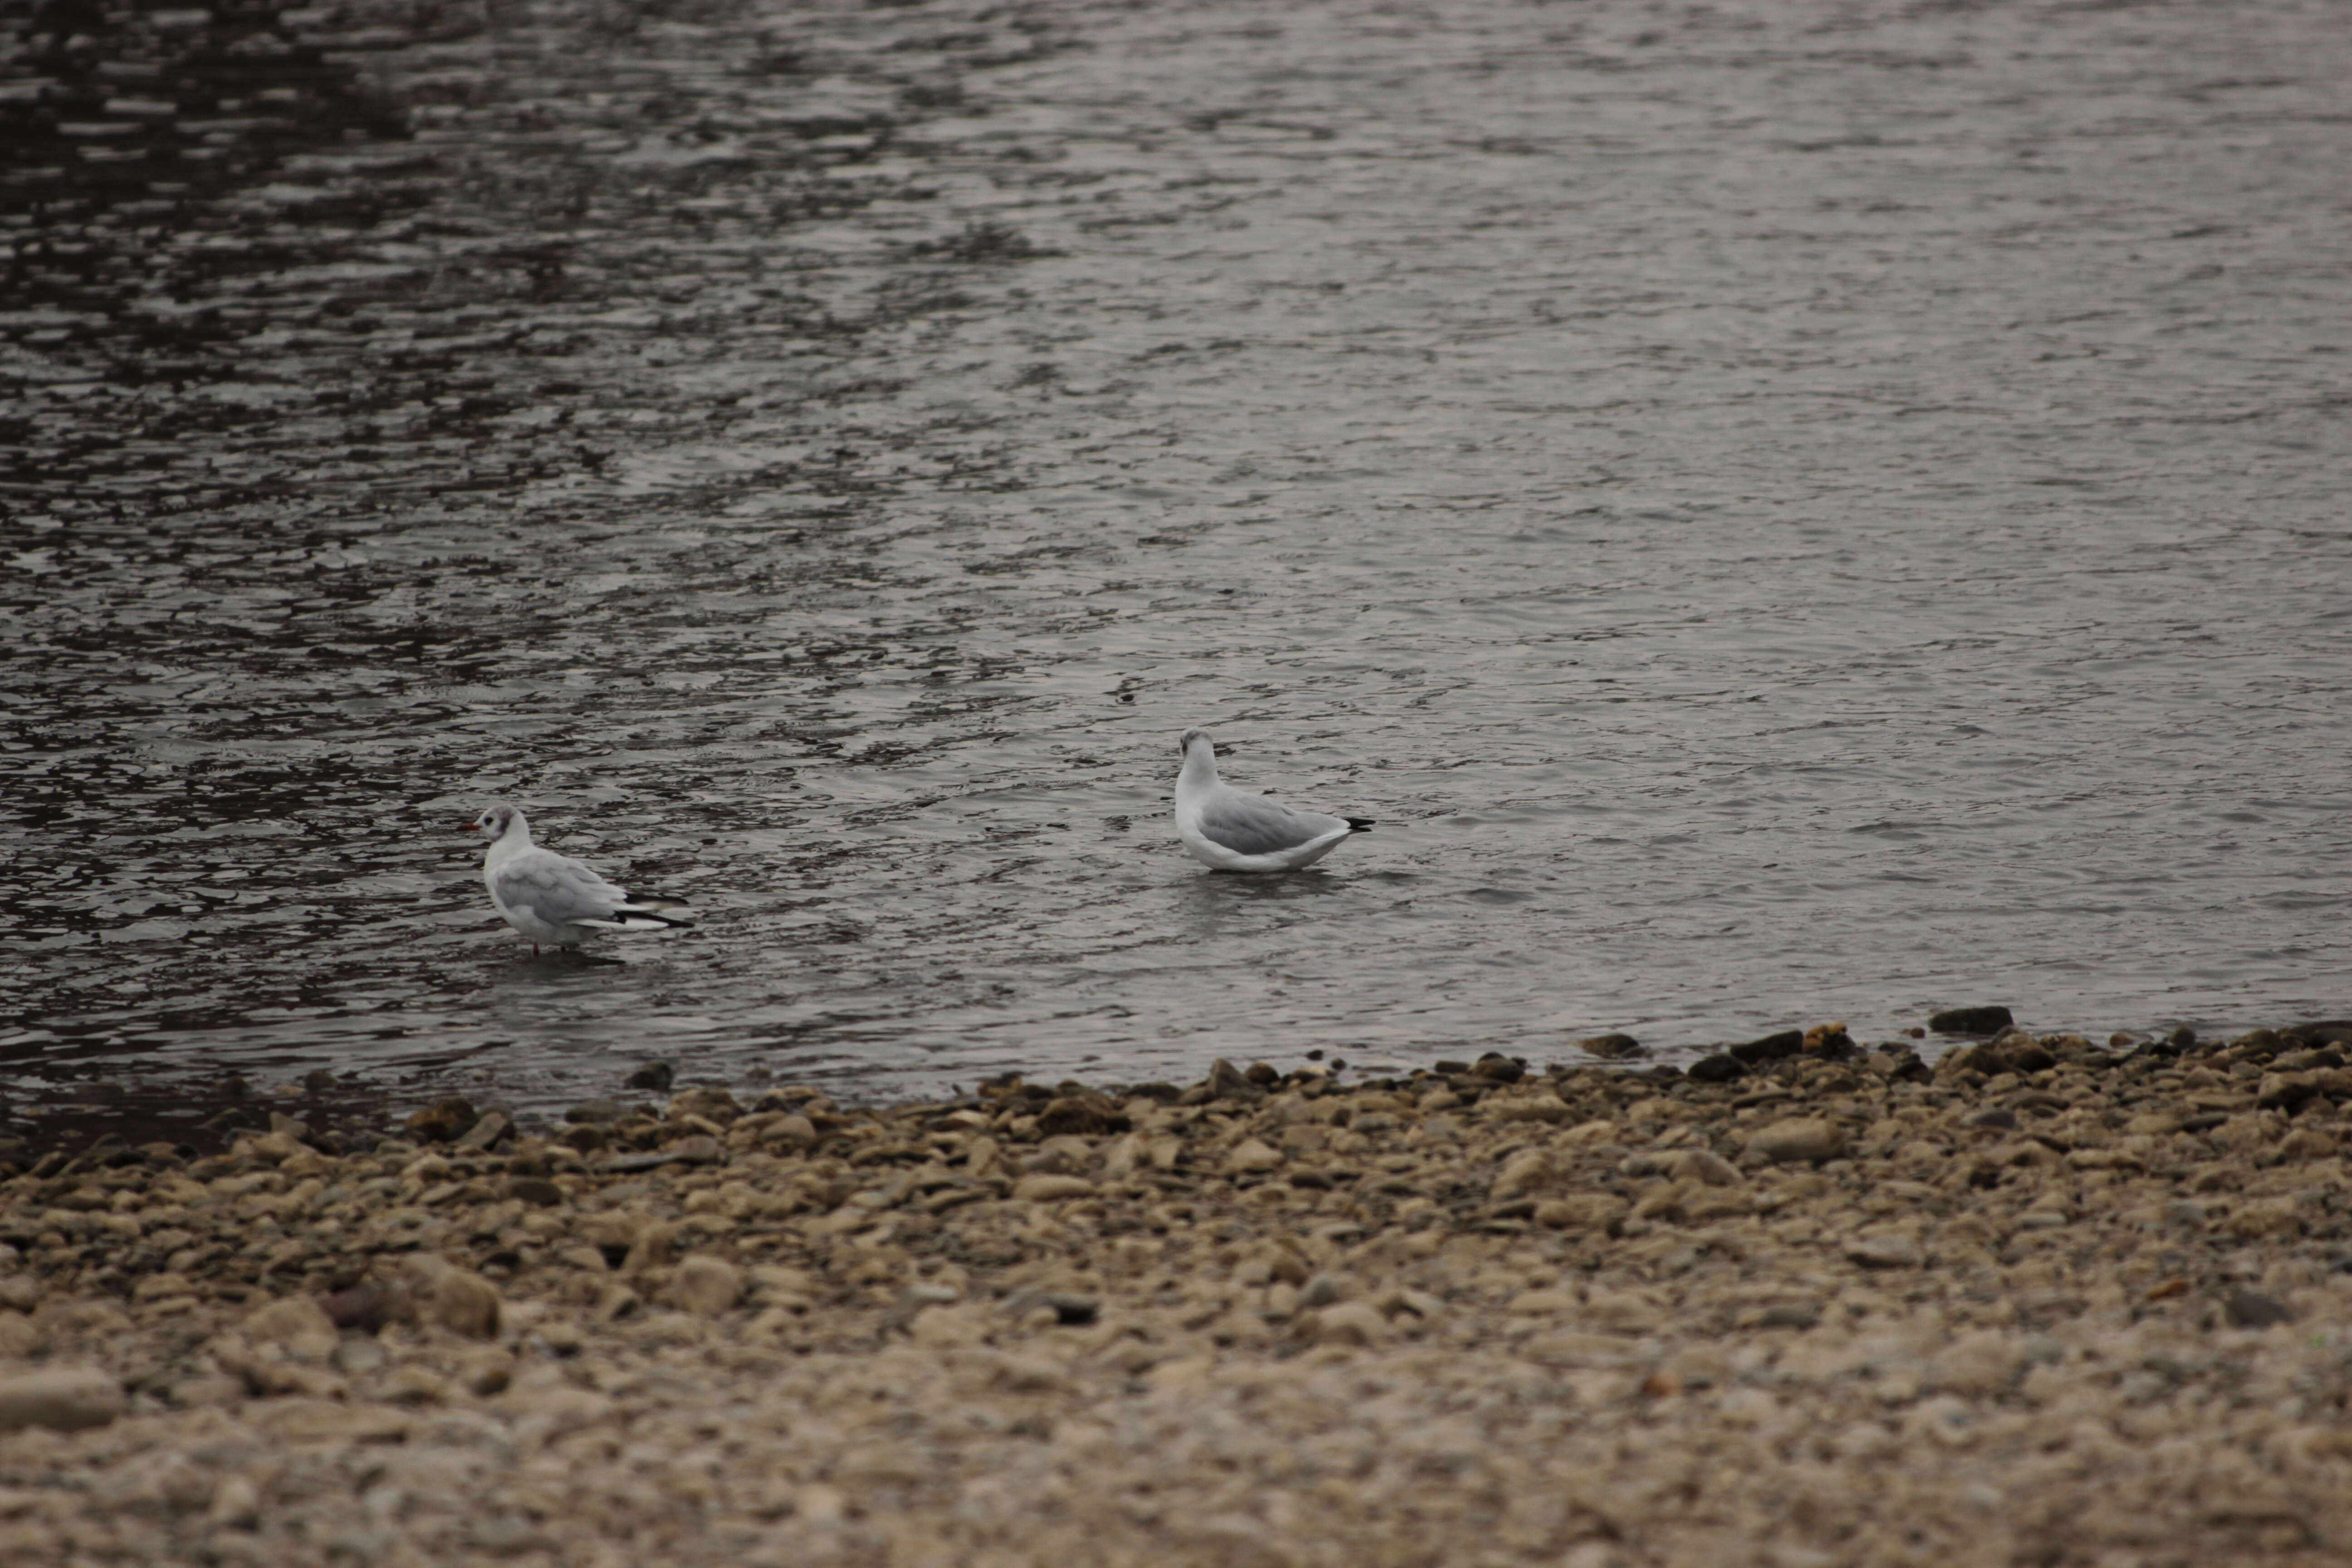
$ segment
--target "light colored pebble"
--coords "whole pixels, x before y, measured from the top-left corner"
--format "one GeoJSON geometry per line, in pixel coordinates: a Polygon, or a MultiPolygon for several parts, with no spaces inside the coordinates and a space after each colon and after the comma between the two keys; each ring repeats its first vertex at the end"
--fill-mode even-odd
{"type": "Polygon", "coordinates": [[[94,1367],[68,1366],[0,1373],[0,1434],[35,1426],[59,1432],[71,1432],[110,1424],[122,1415],[127,1405],[123,1389],[116,1378],[94,1367]]]}

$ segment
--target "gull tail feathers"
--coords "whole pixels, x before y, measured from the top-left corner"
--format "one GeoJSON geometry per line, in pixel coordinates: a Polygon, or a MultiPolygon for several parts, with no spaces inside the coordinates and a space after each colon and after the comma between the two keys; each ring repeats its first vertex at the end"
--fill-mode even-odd
{"type": "Polygon", "coordinates": [[[617,931],[639,931],[692,927],[695,918],[683,903],[666,899],[647,897],[632,899],[631,902],[617,907],[605,916],[593,919],[577,919],[568,923],[583,928],[617,931]]]}
{"type": "Polygon", "coordinates": [[[1350,833],[1367,832],[1375,826],[1375,819],[1353,816],[1346,816],[1342,818],[1348,825],[1350,833]]]}

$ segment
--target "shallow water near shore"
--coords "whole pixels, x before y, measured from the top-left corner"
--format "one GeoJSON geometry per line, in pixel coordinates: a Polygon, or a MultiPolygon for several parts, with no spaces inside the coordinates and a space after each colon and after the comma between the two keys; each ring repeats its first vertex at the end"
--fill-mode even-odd
{"type": "Polygon", "coordinates": [[[1187,1079],[1215,1056],[1409,1064],[1492,1048],[1558,1059],[1579,1036],[1627,1029],[1663,1056],[1837,1017],[1867,1040],[1948,1005],[1998,1000],[2038,1027],[2233,1026],[2345,1013],[2345,412],[2352,407],[2351,42],[2326,8],[1778,6],[1739,17],[1635,6],[762,5],[225,12],[160,11],[94,40],[18,35],[0,318],[10,881],[0,1061],[35,1097],[226,1073],[562,1104],[665,1057],[688,1079],[807,1079],[885,1100],[997,1074],[1187,1079]],[[694,933],[536,959],[490,913],[461,821],[494,797],[523,804],[546,843],[700,910],[694,933]],[[1231,782],[1380,821],[1312,875],[1213,879],[1182,856],[1167,820],[1178,733],[1213,729],[1231,782]]]}

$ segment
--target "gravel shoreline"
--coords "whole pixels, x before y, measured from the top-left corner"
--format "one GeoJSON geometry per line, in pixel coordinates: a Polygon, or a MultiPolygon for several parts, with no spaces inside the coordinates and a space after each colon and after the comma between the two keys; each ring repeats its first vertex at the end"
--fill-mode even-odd
{"type": "Polygon", "coordinates": [[[1901,1047],[1862,1052],[1833,1029],[1768,1042],[1704,1076],[1482,1060],[1370,1084],[1222,1063],[1203,1084],[1125,1092],[1003,1082],[956,1103],[849,1109],[812,1089],[684,1089],[659,1107],[601,1106],[547,1136],[448,1105],[367,1152],[330,1152],[295,1121],[190,1162],[163,1147],[40,1163],[0,1184],[0,1560],[11,1563],[1451,1564],[2321,1563],[2352,1552],[2352,1243],[2344,1149],[2352,1069],[2326,1029],[2181,1045],[2009,1032],[1925,1064],[1901,1047]]]}

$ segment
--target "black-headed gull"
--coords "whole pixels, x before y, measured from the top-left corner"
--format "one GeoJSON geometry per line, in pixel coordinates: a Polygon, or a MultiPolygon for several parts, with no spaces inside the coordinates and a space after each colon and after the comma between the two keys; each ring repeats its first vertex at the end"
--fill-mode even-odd
{"type": "Polygon", "coordinates": [[[656,930],[692,924],[680,905],[663,899],[635,899],[581,862],[535,845],[522,811],[502,805],[491,806],[464,826],[491,837],[484,861],[484,880],[494,903],[507,922],[534,943],[574,947],[593,931],[656,930]]]}
{"type": "Polygon", "coordinates": [[[1217,870],[1267,873],[1305,868],[1321,858],[1348,836],[1372,827],[1372,820],[1295,810],[1266,796],[1249,794],[1222,783],[1217,773],[1213,740],[1204,730],[1187,730],[1179,743],[1183,758],[1175,790],[1175,817],[1180,838],[1194,858],[1217,870]]]}

